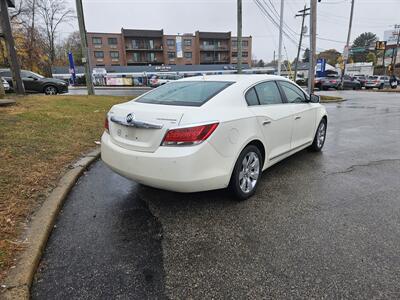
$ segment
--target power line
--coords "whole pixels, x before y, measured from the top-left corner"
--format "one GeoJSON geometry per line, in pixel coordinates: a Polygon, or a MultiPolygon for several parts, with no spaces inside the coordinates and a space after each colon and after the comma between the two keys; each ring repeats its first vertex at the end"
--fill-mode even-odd
{"type": "MultiPolygon", "coordinates": [[[[267,19],[271,21],[271,22],[275,27],[279,29],[279,25],[276,20],[272,17],[268,10],[263,6],[260,0],[254,0],[255,3],[260,10],[267,19]]],[[[295,45],[297,45],[297,42],[294,37],[290,34],[286,32],[287,31],[283,29],[283,35],[288,38],[290,42],[291,42],[295,45]]],[[[302,49],[305,50],[305,48],[303,45],[302,49]]]]}

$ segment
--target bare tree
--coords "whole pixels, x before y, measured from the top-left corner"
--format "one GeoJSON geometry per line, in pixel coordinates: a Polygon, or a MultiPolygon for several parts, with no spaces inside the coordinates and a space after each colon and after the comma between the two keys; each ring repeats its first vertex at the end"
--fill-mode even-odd
{"type": "Polygon", "coordinates": [[[46,39],[46,45],[49,61],[49,67],[51,68],[56,58],[56,50],[55,39],[56,41],[58,27],[62,24],[68,22],[74,18],[75,18],[75,14],[74,10],[66,6],[64,0],[37,0],[37,5],[38,13],[42,20],[45,31],[46,39]]]}

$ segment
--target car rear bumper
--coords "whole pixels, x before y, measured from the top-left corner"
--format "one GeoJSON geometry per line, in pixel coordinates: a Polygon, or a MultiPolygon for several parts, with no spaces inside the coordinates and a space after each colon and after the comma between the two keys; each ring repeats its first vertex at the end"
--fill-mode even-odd
{"type": "Polygon", "coordinates": [[[230,174],[233,162],[228,158],[222,156],[207,142],[194,146],[170,147],[160,146],[154,153],[134,151],[123,148],[113,143],[109,134],[105,132],[102,137],[101,146],[101,158],[112,170],[121,175],[142,184],[157,188],[179,192],[196,192],[224,188],[228,186],[230,178],[230,174]]]}

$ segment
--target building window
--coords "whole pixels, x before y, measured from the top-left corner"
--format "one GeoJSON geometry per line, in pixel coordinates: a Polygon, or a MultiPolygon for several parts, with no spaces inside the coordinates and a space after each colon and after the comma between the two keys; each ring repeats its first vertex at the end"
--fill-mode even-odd
{"type": "Polygon", "coordinates": [[[139,62],[140,60],[140,54],[136,52],[134,52],[133,55],[133,61],[135,62],[139,62]]]}
{"type": "Polygon", "coordinates": [[[236,48],[238,44],[237,41],[238,40],[234,40],[233,42],[232,40],[232,47],[235,47],[236,48]]]}
{"type": "Polygon", "coordinates": [[[184,52],[184,57],[187,59],[192,59],[192,52],[184,52]]]}
{"type": "Polygon", "coordinates": [[[110,51],[110,57],[113,59],[119,59],[119,52],[117,51],[110,51]]]}
{"type": "Polygon", "coordinates": [[[237,52],[232,52],[232,57],[237,57],[237,52]]]}
{"type": "Polygon", "coordinates": [[[108,44],[111,45],[117,45],[118,43],[118,42],[117,38],[108,38],[108,44]]]}
{"type": "Polygon", "coordinates": [[[192,45],[192,40],[190,39],[184,39],[184,46],[189,47],[193,46],[192,45]]]}
{"type": "Polygon", "coordinates": [[[98,59],[103,59],[104,57],[104,52],[102,51],[94,51],[94,56],[98,59]]]}
{"type": "Polygon", "coordinates": [[[167,39],[167,45],[170,46],[175,46],[175,40],[173,39],[167,39]]]}
{"type": "Polygon", "coordinates": [[[248,52],[242,52],[242,57],[248,57],[248,52]]]}
{"type": "Polygon", "coordinates": [[[93,37],[92,39],[92,43],[95,45],[101,45],[102,43],[102,38],[100,37],[93,37]]]}
{"type": "Polygon", "coordinates": [[[247,40],[243,40],[242,43],[242,47],[248,47],[248,41],[247,40]]]}
{"type": "Polygon", "coordinates": [[[168,59],[174,59],[175,57],[175,52],[168,52],[168,59]]]}

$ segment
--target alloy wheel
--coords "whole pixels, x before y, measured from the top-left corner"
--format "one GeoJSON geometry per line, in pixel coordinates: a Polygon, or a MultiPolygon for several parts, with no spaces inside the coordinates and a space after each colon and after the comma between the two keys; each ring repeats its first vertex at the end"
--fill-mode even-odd
{"type": "Polygon", "coordinates": [[[250,193],[255,187],[257,183],[259,177],[260,169],[260,162],[258,156],[255,152],[248,152],[243,159],[240,173],[239,174],[239,185],[241,190],[245,193],[250,193]]]}
{"type": "Polygon", "coordinates": [[[318,129],[317,136],[317,144],[318,148],[322,148],[323,145],[325,140],[326,134],[326,126],[324,122],[321,122],[318,129]]]}

